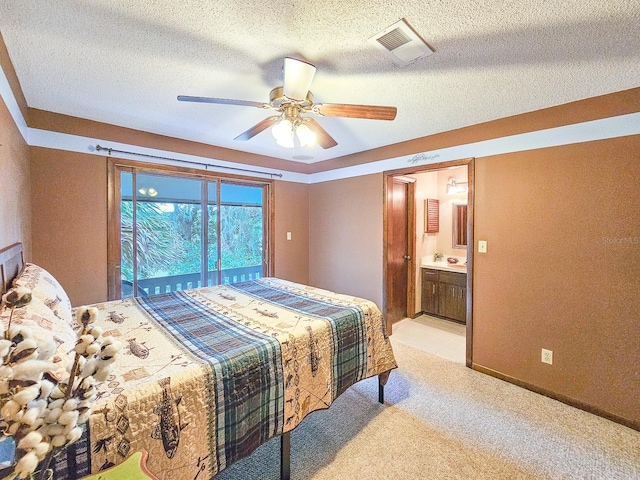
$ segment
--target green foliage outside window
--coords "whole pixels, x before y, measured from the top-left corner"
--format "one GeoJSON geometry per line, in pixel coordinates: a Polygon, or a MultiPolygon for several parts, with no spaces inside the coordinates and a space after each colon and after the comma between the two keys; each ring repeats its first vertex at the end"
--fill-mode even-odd
{"type": "MultiPolygon", "coordinates": [[[[138,238],[138,279],[199,273],[201,268],[202,213],[200,204],[180,203],[170,204],[138,201],[136,214],[138,238]]],[[[222,270],[258,265],[262,265],[263,235],[262,206],[222,205],[220,209],[221,231],[222,270]]],[[[133,280],[133,205],[131,201],[121,201],[122,276],[125,280],[133,280]]],[[[208,205],[208,256],[207,263],[210,271],[214,270],[218,258],[217,245],[217,206],[208,205]]]]}

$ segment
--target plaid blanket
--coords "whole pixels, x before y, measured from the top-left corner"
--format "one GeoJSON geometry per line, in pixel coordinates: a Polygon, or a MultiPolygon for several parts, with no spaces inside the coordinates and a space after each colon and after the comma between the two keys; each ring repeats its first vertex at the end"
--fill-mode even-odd
{"type": "Polygon", "coordinates": [[[222,314],[195,300],[183,292],[176,292],[138,298],[139,304],[181,344],[210,365],[212,380],[208,387],[210,418],[215,424],[211,429],[215,435],[216,454],[219,470],[254,451],[262,443],[282,432],[283,416],[283,375],[279,342],[275,338],[255,331],[229,319],[222,314]]]}

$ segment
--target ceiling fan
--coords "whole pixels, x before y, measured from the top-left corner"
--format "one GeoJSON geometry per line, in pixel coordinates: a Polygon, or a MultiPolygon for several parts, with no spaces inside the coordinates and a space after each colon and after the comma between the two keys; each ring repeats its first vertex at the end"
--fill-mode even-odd
{"type": "Polygon", "coordinates": [[[301,115],[311,113],[320,116],[325,116],[387,120],[393,120],[397,112],[397,107],[344,104],[314,104],[312,94],[309,90],[316,69],[315,65],[287,56],[284,61],[284,84],[271,90],[269,103],[208,97],[187,96],[181,95],[176,98],[181,101],[246,106],[275,110],[277,115],[268,117],[233,139],[245,142],[270,127],[278,145],[290,148],[294,147],[294,133],[302,146],[316,143],[325,149],[336,146],[337,142],[331,136],[314,118],[301,115]]]}

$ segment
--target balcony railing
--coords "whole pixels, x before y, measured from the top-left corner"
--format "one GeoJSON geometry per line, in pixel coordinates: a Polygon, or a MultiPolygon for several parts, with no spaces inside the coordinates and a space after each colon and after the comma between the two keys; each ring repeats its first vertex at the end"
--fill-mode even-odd
{"type": "MultiPolygon", "coordinates": [[[[201,287],[202,285],[200,273],[193,273],[189,274],[144,279],[138,279],[138,295],[147,295],[172,292],[201,287]]],[[[229,284],[258,279],[262,276],[262,265],[252,266],[222,270],[222,284],[229,284]]],[[[133,292],[132,283],[126,280],[122,280],[122,298],[132,297],[133,292]]],[[[217,271],[207,273],[207,286],[217,285],[217,271]]]]}

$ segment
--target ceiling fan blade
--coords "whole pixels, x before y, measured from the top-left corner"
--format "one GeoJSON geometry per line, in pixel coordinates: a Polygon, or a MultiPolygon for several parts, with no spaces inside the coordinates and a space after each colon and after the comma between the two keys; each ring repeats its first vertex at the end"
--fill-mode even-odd
{"type": "Polygon", "coordinates": [[[228,99],[209,97],[187,96],[183,95],[179,95],[177,98],[178,101],[195,102],[203,103],[222,104],[229,105],[248,106],[261,108],[265,107],[265,103],[261,102],[238,100],[228,99]]]}
{"type": "Polygon", "coordinates": [[[316,134],[316,143],[324,149],[332,148],[338,144],[321,125],[317,121],[312,118],[307,118],[304,123],[306,126],[316,134]]]}
{"type": "Polygon", "coordinates": [[[289,57],[284,58],[284,73],[283,94],[287,97],[293,100],[301,101],[305,100],[315,73],[316,67],[309,63],[289,57]]]}
{"type": "Polygon", "coordinates": [[[361,105],[339,104],[316,104],[313,109],[316,113],[324,116],[328,116],[371,119],[382,120],[392,120],[396,117],[397,107],[361,105]]]}
{"type": "Polygon", "coordinates": [[[238,136],[234,138],[234,140],[245,141],[250,139],[268,128],[278,122],[281,117],[279,116],[272,116],[263,120],[249,129],[238,136]]]}

